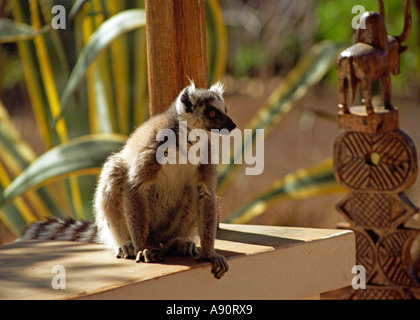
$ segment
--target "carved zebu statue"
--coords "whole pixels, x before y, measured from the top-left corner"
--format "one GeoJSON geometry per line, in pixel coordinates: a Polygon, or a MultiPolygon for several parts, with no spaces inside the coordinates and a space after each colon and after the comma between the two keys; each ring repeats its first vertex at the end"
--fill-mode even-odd
{"type": "Polygon", "coordinates": [[[357,83],[361,83],[362,92],[367,114],[369,115],[374,113],[374,109],[371,101],[371,82],[381,79],[383,85],[385,109],[394,110],[391,101],[391,84],[390,73],[397,75],[400,73],[400,59],[401,55],[407,48],[401,44],[408,38],[411,28],[411,14],[410,1],[406,0],[404,30],[400,36],[394,36],[388,35],[386,29],[384,21],[384,6],[382,0],[379,0],[379,8],[380,13],[372,12],[365,12],[360,19],[360,25],[365,27],[364,29],[360,28],[356,30],[355,44],[341,52],[337,62],[337,74],[339,82],[339,106],[344,113],[350,113],[347,101],[348,90],[350,86],[352,103],[354,102],[355,92],[357,87],[357,83]]]}

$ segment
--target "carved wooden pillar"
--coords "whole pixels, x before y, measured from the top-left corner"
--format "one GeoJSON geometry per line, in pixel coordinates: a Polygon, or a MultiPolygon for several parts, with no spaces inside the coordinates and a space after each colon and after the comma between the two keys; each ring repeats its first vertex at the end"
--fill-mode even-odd
{"type": "Polygon", "coordinates": [[[351,192],[337,205],[337,209],[348,221],[347,227],[356,232],[356,254],[357,263],[365,268],[367,285],[366,289],[349,290],[344,298],[357,299],[373,299],[412,298],[410,289],[420,285],[418,277],[414,270],[410,254],[410,248],[419,231],[404,227],[404,225],[410,217],[420,210],[410,202],[404,191],[414,184],[417,174],[417,160],[415,146],[409,137],[399,129],[398,118],[398,110],[386,110],[382,107],[375,107],[375,114],[367,115],[364,106],[350,108],[350,113],[340,113],[338,117],[340,126],[343,130],[337,138],[334,147],[334,161],[336,180],[351,192]]]}

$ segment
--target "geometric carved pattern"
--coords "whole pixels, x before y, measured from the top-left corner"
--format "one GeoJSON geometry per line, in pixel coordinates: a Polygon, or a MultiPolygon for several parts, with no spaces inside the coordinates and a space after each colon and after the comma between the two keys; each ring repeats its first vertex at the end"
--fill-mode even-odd
{"type": "Polygon", "coordinates": [[[375,276],[375,272],[379,271],[387,283],[393,283],[403,287],[414,287],[418,286],[418,278],[414,271],[410,266],[412,265],[411,258],[409,250],[414,239],[418,233],[417,231],[403,229],[381,236],[371,231],[369,232],[360,230],[355,232],[356,236],[356,258],[357,264],[365,267],[367,282],[375,276]]]}
{"type": "Polygon", "coordinates": [[[379,264],[386,278],[394,283],[404,287],[416,286],[418,280],[410,268],[411,264],[411,259],[409,250],[412,242],[417,234],[418,233],[411,230],[399,230],[381,238],[383,239],[378,243],[379,264]],[[409,242],[409,246],[405,244],[409,242]]]}
{"type": "Polygon", "coordinates": [[[355,193],[353,199],[353,217],[356,222],[361,225],[366,225],[376,227],[389,227],[391,222],[389,218],[390,217],[389,213],[390,213],[391,204],[389,200],[390,197],[386,195],[374,193],[366,194],[368,193],[355,193]],[[358,208],[359,210],[355,209],[358,208]]]}
{"type": "Polygon", "coordinates": [[[367,228],[383,227],[384,228],[398,227],[406,216],[410,217],[417,212],[417,208],[411,203],[404,193],[398,194],[373,192],[369,193],[363,192],[350,192],[344,200],[337,204],[337,209],[348,219],[350,223],[367,228]]]}
{"type": "Polygon", "coordinates": [[[373,134],[360,132],[349,132],[344,134],[338,141],[336,171],[338,175],[338,180],[347,188],[351,190],[366,191],[391,191],[398,192],[410,187],[415,180],[415,174],[417,170],[416,154],[412,151],[412,142],[402,133],[398,131],[373,134]]]}
{"type": "Polygon", "coordinates": [[[419,231],[403,227],[404,223],[420,210],[407,199],[404,191],[414,183],[417,176],[417,160],[415,147],[410,138],[398,129],[398,110],[389,111],[382,108],[372,116],[351,113],[339,118],[341,127],[346,130],[336,138],[334,149],[334,168],[337,181],[350,191],[344,199],[336,205],[337,210],[350,222],[350,228],[356,233],[356,263],[365,267],[366,273],[367,289],[352,290],[351,294],[345,297],[352,299],[398,299],[411,297],[410,288],[419,287],[420,281],[414,270],[410,254],[410,248],[419,231]]]}
{"type": "Polygon", "coordinates": [[[404,291],[400,289],[377,286],[367,286],[366,290],[354,290],[353,293],[350,297],[350,299],[359,300],[384,300],[403,299],[407,299],[408,297],[404,291]]]}
{"type": "Polygon", "coordinates": [[[374,244],[368,235],[364,232],[355,232],[356,238],[356,260],[357,264],[365,267],[366,273],[366,281],[370,280],[374,274],[374,268],[376,263],[375,248],[374,244]]]}

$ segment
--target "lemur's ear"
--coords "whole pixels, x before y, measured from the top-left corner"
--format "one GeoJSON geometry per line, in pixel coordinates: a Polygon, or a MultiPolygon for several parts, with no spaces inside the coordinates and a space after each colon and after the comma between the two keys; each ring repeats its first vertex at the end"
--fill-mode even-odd
{"type": "Polygon", "coordinates": [[[180,99],[182,103],[185,107],[185,112],[190,113],[192,112],[192,108],[193,104],[190,97],[190,86],[184,89],[181,94],[180,99]]]}
{"type": "Polygon", "coordinates": [[[192,108],[196,102],[195,92],[196,90],[194,82],[190,79],[190,85],[183,89],[183,90],[180,95],[179,99],[181,103],[177,107],[178,114],[179,113],[181,113],[185,111],[185,112],[190,113],[193,111],[192,108]]]}
{"type": "Polygon", "coordinates": [[[223,96],[225,89],[224,85],[222,84],[224,83],[218,82],[216,83],[215,84],[211,86],[209,90],[214,92],[221,96],[223,96]]]}

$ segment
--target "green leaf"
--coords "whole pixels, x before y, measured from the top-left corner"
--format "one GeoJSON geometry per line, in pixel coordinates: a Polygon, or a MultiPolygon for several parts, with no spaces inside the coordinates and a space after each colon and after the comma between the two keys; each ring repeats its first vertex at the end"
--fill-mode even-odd
{"type": "Polygon", "coordinates": [[[66,176],[78,174],[94,174],[98,173],[107,156],[121,148],[126,138],[119,135],[90,135],[74,139],[66,143],[59,145],[48,151],[37,159],[28,167],[4,190],[2,199],[0,199],[0,207],[27,191],[66,176]]]}
{"type": "Polygon", "coordinates": [[[81,9],[85,2],[86,4],[87,0],[76,0],[69,14],[69,20],[73,20],[75,16],[81,9]]]}
{"type": "Polygon", "coordinates": [[[337,183],[334,175],[333,162],[331,158],[325,161],[309,168],[301,169],[293,173],[288,174],[282,179],[274,181],[272,185],[266,190],[244,205],[234,212],[226,221],[229,223],[247,223],[252,219],[262,214],[271,206],[280,201],[295,199],[301,199],[321,195],[336,193],[342,193],[347,191],[337,183]]]}
{"type": "MultiPolygon", "coordinates": [[[[330,69],[335,62],[337,55],[341,50],[344,45],[336,43],[325,41],[315,45],[306,56],[302,58],[299,62],[289,73],[286,78],[274,91],[269,98],[267,103],[251,121],[245,128],[258,129],[264,129],[265,136],[273,126],[281,120],[283,115],[290,111],[293,106],[293,103],[301,98],[307,93],[308,89],[321,80],[330,69]]],[[[238,159],[243,155],[243,150],[239,150],[239,152],[233,155],[229,164],[224,166],[219,166],[218,185],[218,190],[223,192],[237,167],[238,159]]],[[[249,139],[244,140],[244,150],[253,146],[256,138],[254,129],[253,134],[249,139]]]]}
{"type": "MultiPolygon", "coordinates": [[[[23,229],[27,226],[27,222],[23,217],[21,213],[17,207],[13,204],[9,204],[4,206],[0,212],[0,217],[5,224],[12,233],[17,236],[21,233],[23,229]]],[[[1,200],[1,193],[0,195],[0,202],[1,200]]]]}
{"type": "Polygon", "coordinates": [[[27,40],[32,39],[38,35],[47,32],[51,27],[47,25],[40,29],[36,30],[29,25],[17,21],[9,20],[11,19],[0,18],[0,43],[12,42],[16,42],[22,40],[27,40]]]}
{"type": "Polygon", "coordinates": [[[88,44],[84,47],[72,72],[63,93],[61,97],[61,111],[59,117],[55,119],[55,124],[62,115],[74,91],[77,87],[84,76],[88,68],[102,50],[106,48],[115,38],[125,33],[141,27],[145,26],[146,22],[146,17],[144,9],[131,9],[119,13],[104,22],[92,35],[89,40],[88,44]]]}
{"type": "MultiPolygon", "coordinates": [[[[0,199],[4,189],[9,185],[11,180],[15,177],[37,157],[28,144],[23,140],[18,130],[17,130],[8,116],[6,110],[0,100],[0,195],[0,199]]],[[[56,198],[46,188],[40,188],[37,192],[29,195],[24,199],[4,207],[1,211],[0,218],[7,223],[7,224],[14,233],[22,229],[22,222],[28,223],[33,221],[33,216],[40,217],[45,216],[52,212],[57,216],[61,216],[63,211],[59,205],[56,198]]]]}
{"type": "Polygon", "coordinates": [[[226,26],[225,25],[223,15],[219,2],[216,0],[206,0],[206,17],[207,39],[208,72],[209,83],[214,83],[217,81],[221,80],[226,68],[227,61],[228,43],[226,26]]]}

